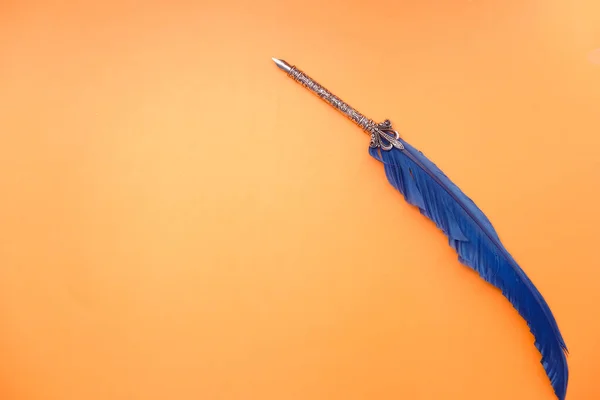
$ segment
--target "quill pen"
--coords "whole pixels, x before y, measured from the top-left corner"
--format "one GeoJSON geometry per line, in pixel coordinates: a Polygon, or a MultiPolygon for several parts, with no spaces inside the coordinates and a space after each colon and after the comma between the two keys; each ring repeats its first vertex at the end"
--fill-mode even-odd
{"type": "Polygon", "coordinates": [[[535,345],[541,354],[541,362],[559,400],[565,400],[568,381],[567,349],[552,312],[541,294],[502,244],[497,233],[484,213],[432,162],[421,152],[402,139],[389,120],[377,123],[358,112],[297,68],[280,59],[272,58],[276,65],[294,80],[310,90],[349,118],[370,135],[369,154],[383,164],[387,178],[393,187],[400,191],[407,202],[419,209],[421,213],[434,222],[448,237],[450,246],[456,250],[460,262],[478,272],[482,278],[501,290],[503,294],[526,321],[535,339],[535,345]]]}

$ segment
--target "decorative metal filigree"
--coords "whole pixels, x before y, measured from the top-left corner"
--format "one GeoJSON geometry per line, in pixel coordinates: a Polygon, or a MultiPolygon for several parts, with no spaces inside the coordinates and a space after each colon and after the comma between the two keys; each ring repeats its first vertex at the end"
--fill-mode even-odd
{"type": "Polygon", "coordinates": [[[402,150],[406,147],[400,142],[400,136],[397,131],[393,130],[392,125],[390,121],[386,119],[385,121],[381,123],[376,125],[376,129],[371,132],[370,148],[380,148],[383,150],[388,151],[395,148],[402,150]]]}
{"type": "Polygon", "coordinates": [[[294,66],[292,66],[288,73],[290,77],[316,94],[325,101],[344,114],[365,131],[371,135],[370,147],[390,151],[393,147],[403,151],[404,147],[399,140],[400,137],[397,131],[393,130],[391,123],[388,119],[381,123],[377,124],[353,108],[294,66]]]}

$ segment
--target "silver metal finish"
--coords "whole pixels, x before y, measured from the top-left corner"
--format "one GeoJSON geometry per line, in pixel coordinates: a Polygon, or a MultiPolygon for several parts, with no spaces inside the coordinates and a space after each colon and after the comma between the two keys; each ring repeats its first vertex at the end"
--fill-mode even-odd
{"type": "Polygon", "coordinates": [[[282,60],[274,58],[272,58],[272,59],[278,67],[284,71],[284,72],[289,73],[292,68],[293,67],[286,62],[282,60]]]}
{"type": "Polygon", "coordinates": [[[322,99],[344,114],[371,136],[370,148],[380,148],[387,151],[395,148],[403,150],[404,146],[399,140],[399,133],[393,129],[390,121],[388,120],[378,124],[357,111],[300,70],[294,66],[292,66],[283,60],[272,58],[277,66],[284,71],[293,79],[316,94],[322,99]]]}

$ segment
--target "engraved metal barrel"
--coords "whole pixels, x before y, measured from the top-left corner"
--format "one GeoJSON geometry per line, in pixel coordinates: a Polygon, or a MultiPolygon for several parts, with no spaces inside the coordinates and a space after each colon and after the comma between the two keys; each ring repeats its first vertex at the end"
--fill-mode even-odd
{"type": "Polygon", "coordinates": [[[291,78],[317,95],[322,99],[341,112],[365,131],[370,134],[371,138],[370,146],[384,150],[390,150],[395,147],[400,150],[404,149],[403,145],[399,140],[399,136],[398,132],[392,129],[391,121],[387,120],[381,123],[377,124],[356,110],[336,96],[296,67],[291,65],[284,61],[279,59],[273,58],[273,60],[279,68],[286,72],[291,78]]]}
{"type": "Polygon", "coordinates": [[[324,87],[293,65],[288,73],[290,77],[310,90],[335,108],[340,111],[364,130],[369,133],[373,133],[376,128],[374,121],[366,117],[339,98],[330,92],[324,87]]]}

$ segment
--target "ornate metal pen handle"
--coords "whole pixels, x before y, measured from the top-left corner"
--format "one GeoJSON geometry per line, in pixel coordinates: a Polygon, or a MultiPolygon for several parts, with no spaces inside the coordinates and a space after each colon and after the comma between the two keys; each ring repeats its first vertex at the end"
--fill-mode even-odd
{"type": "Polygon", "coordinates": [[[383,150],[390,150],[394,147],[401,150],[405,148],[399,140],[399,133],[393,129],[390,121],[388,120],[378,124],[365,116],[356,110],[336,96],[296,67],[289,64],[285,61],[273,58],[273,60],[279,68],[286,72],[291,78],[310,90],[349,118],[365,131],[371,135],[371,141],[370,146],[374,148],[380,148],[383,150]]]}

